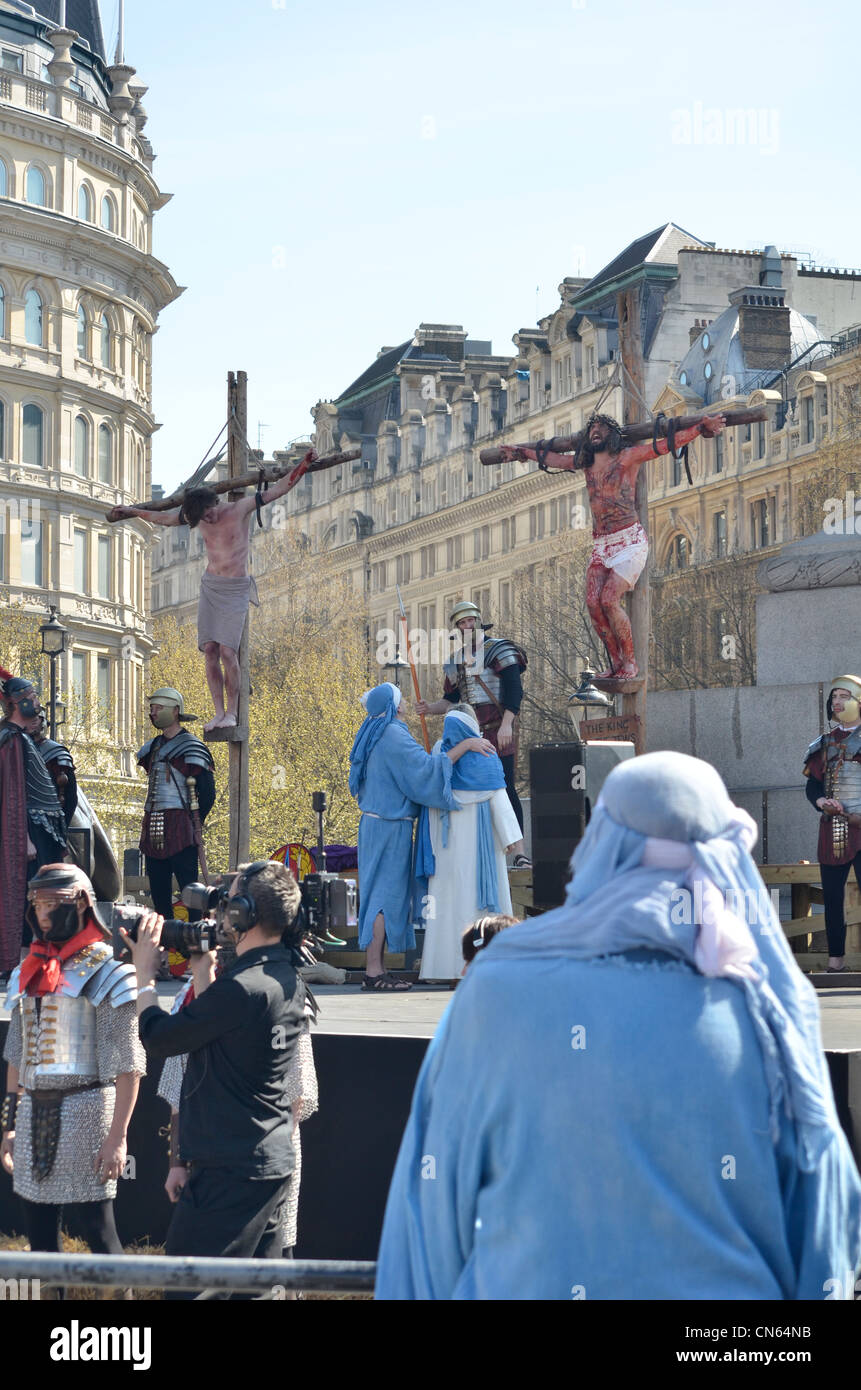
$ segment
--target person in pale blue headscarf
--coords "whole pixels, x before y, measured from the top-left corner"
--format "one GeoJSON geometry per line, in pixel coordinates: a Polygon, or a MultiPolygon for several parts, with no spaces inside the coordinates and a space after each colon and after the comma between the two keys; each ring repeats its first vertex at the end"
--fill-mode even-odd
{"type": "Polygon", "coordinates": [[[573,1299],[744,1300],[849,1298],[861,1259],[861,1181],[836,1113],[820,1039],[815,994],[796,966],[750,853],[757,835],[753,820],[734,806],[711,765],[673,752],[636,757],[611,772],[572,863],[573,875],[563,907],[501,932],[472,964],[440,1026],[422,1067],[390,1191],[378,1263],[378,1299],[573,1299]]]}
{"type": "MultiPolygon", "coordinates": [[[[452,788],[462,808],[454,817],[445,810],[422,808],[417,831],[416,873],[420,883],[427,883],[422,895],[425,905],[425,936],[420,977],[425,980],[454,980],[462,974],[462,933],[467,924],[483,912],[511,914],[512,908],[505,853],[523,849],[521,830],[507,793],[503,766],[496,752],[488,757],[469,752],[458,761],[452,773],[452,788]]],[[[453,709],[445,718],[442,738],[434,748],[446,753],[464,739],[480,734],[477,720],[469,705],[453,709]]]]}
{"type": "Polygon", "coordinates": [[[368,713],[356,736],[350,756],[349,787],[362,812],[358,834],[359,926],[359,947],[368,952],[364,988],[384,991],[410,987],[396,980],[382,968],[385,942],[394,953],[415,947],[413,899],[413,823],[422,805],[433,805],[453,812],[459,809],[451,787],[453,766],[464,753],[494,751],[486,740],[473,737],[462,740],[450,751],[427,754],[411,735],[399,711],[401,693],[392,683],[385,683],[366,692],[361,701],[368,713]]]}

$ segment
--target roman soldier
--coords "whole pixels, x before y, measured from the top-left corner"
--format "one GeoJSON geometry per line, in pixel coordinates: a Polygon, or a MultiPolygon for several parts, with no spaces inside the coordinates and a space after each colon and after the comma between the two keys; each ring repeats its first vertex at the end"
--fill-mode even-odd
{"type": "Polygon", "coordinates": [[[159,733],[141,748],[136,758],[149,780],[139,849],[145,854],[151,896],[155,910],[166,919],[172,918],[173,876],[181,889],[199,877],[198,849],[201,844],[201,825],[215,801],[214,763],[207,745],[181,726],[197,718],[185,713],[183,696],[175,688],[161,688],[149,697],[150,720],[159,733]]]}
{"type": "Polygon", "coordinates": [[[807,750],[804,766],[807,799],[821,812],[818,847],[829,958],[827,972],[838,973],[844,970],[846,927],[844,912],[845,885],[852,867],[861,888],[861,677],[841,674],[832,683],[825,711],[832,727],[813,742],[807,750]]]}
{"type": "Polygon", "coordinates": [[[10,677],[0,682],[0,704],[5,717],[0,722],[0,882],[0,974],[5,974],[19,963],[22,940],[30,941],[24,920],[27,884],[42,865],[65,859],[67,854],[66,823],[54,783],[41,756],[26,730],[40,709],[33,682],[17,677],[10,677]]]}
{"type": "Polygon", "coordinates": [[[70,750],[65,746],[47,737],[44,711],[40,711],[28,725],[28,731],[32,740],[38,749],[53,781],[63,810],[67,829],[69,827],[78,805],[78,790],[74,763],[70,750]]]}
{"type": "Polygon", "coordinates": [[[77,1203],[93,1253],[123,1253],[112,1215],[116,1184],[126,1164],[126,1137],[140,1079],[146,1068],[136,1020],[137,983],[133,965],[115,960],[108,930],[98,913],[90,880],[76,865],[52,864],[41,868],[30,884],[28,914],[34,940],[29,953],[11,976],[6,1004],[11,1016],[5,1051],[8,1066],[6,1092],[0,1119],[3,1136],[0,1159],[24,1205],[31,1250],[59,1251],[62,1205],[77,1203]]]}
{"type": "MultiPolygon", "coordinates": [[[[433,703],[419,701],[417,707],[421,714],[444,714],[455,704],[466,702],[474,708],[481,734],[493,744],[499,754],[504,771],[507,792],[521,829],[523,825],[522,807],[515,787],[517,743],[516,719],[523,697],[521,673],[527,667],[527,657],[522,648],[505,638],[486,639],[491,624],[482,624],[480,610],[474,603],[463,600],[454,605],[449,622],[462,634],[462,642],[444,667],[445,681],[443,698],[433,703]]],[[[524,865],[529,863],[522,854],[517,859],[524,865]]]]}

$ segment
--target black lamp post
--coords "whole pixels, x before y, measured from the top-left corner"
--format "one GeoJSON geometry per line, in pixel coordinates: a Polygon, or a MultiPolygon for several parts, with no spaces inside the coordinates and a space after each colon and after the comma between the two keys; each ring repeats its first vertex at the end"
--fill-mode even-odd
{"type": "Polygon", "coordinates": [[[612,702],[608,696],[593,685],[595,672],[587,668],[581,674],[579,688],[569,697],[568,704],[570,717],[578,736],[581,719],[589,717],[589,711],[591,707],[606,711],[610,709],[612,702]]]}
{"type": "Polygon", "coordinates": [[[56,672],[56,662],[58,657],[64,653],[68,631],[58,620],[56,607],[50,605],[50,619],[40,626],[42,652],[48,656],[50,661],[50,689],[49,734],[51,740],[55,739],[58,723],[65,723],[65,710],[63,706],[63,718],[58,719],[59,703],[57,699],[56,672]]]}
{"type": "Polygon", "coordinates": [[[401,682],[401,674],[409,670],[409,663],[402,658],[399,646],[396,646],[395,656],[393,660],[384,664],[383,669],[387,673],[391,672],[392,674],[390,678],[396,685],[398,689],[402,691],[401,682]]]}

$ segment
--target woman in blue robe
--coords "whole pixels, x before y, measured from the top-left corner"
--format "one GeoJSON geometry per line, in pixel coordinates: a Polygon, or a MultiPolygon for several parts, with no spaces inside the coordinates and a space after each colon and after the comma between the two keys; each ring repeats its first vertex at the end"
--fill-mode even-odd
{"type": "Polygon", "coordinates": [[[836,1113],[821,1042],[816,994],[798,969],[751,856],[757,830],[750,817],[733,806],[718,774],[706,763],[676,753],[655,753],[627,761],[608,778],[573,862],[565,906],[500,933],[471,965],[427,1052],[391,1186],[378,1263],[378,1299],[516,1299],[801,1300],[850,1298],[861,1259],[861,1181],[836,1113]]]}
{"type": "Polygon", "coordinates": [[[378,990],[409,989],[383,970],[383,952],[387,941],[390,952],[401,952],[415,947],[413,923],[413,823],[423,805],[456,812],[459,808],[451,787],[452,767],[465,752],[494,753],[487,739],[467,737],[447,752],[427,754],[411,735],[399,710],[401,693],[392,683],[385,683],[365,693],[361,700],[368,713],[356,736],[350,758],[349,787],[362,812],[358,838],[358,873],[360,898],[359,947],[368,952],[364,988],[378,990]]]}

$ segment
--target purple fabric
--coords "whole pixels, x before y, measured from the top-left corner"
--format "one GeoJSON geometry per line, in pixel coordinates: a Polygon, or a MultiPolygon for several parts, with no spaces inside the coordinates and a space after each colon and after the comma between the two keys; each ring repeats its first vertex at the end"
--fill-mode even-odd
{"type": "MultiPolygon", "coordinates": [[[[358,852],[357,847],[340,844],[325,845],[328,872],[338,873],[357,868],[358,864],[358,852]]],[[[315,865],[317,861],[317,848],[312,848],[311,852],[315,865]]]]}

